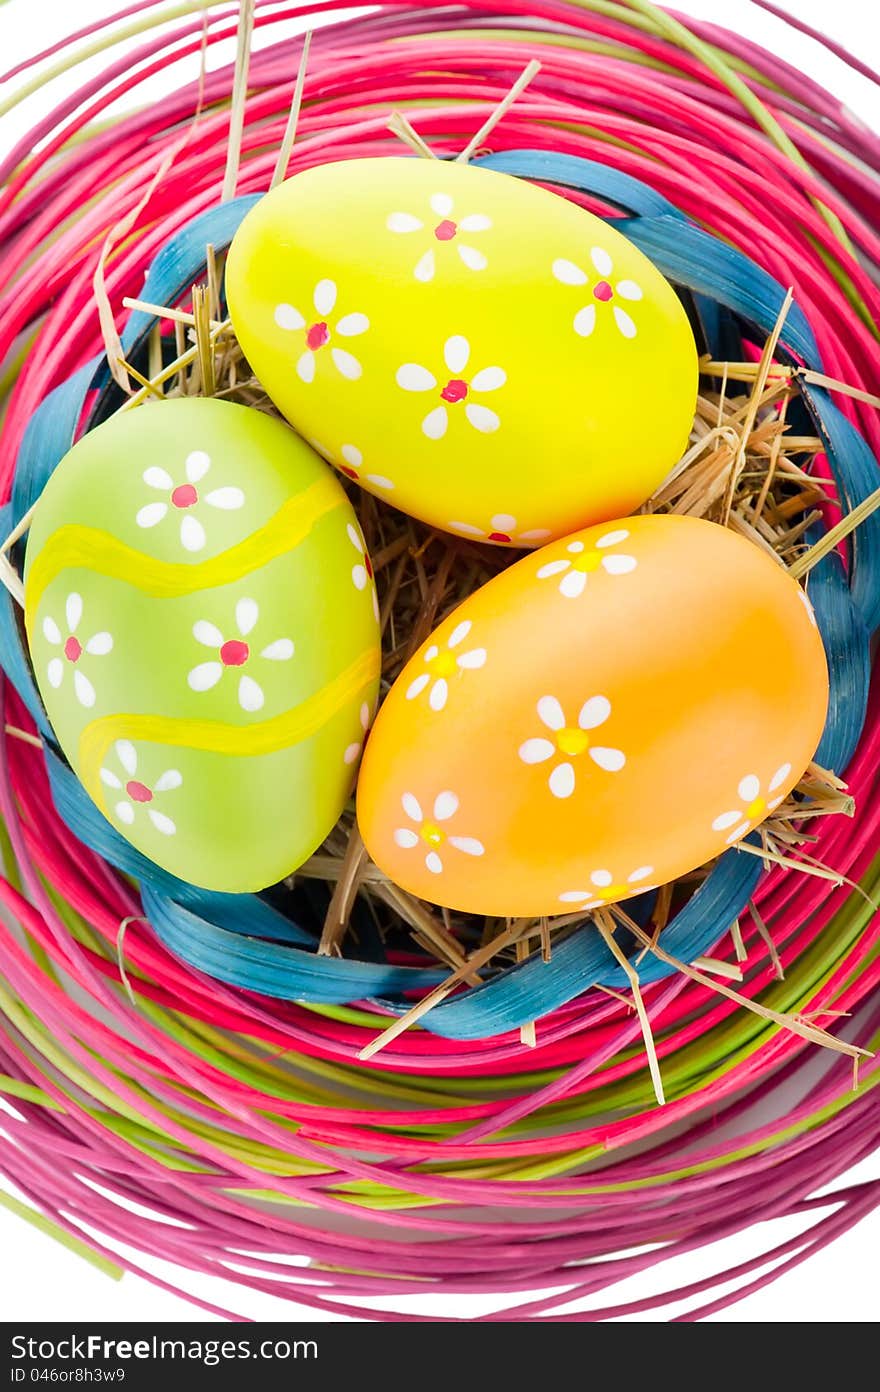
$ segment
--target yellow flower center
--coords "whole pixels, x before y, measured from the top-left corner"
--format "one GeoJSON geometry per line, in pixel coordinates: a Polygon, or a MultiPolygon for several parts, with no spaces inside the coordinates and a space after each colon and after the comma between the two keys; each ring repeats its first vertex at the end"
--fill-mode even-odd
{"type": "Polygon", "coordinates": [[[578,728],[564,728],[556,734],[556,741],[558,750],[566,755],[573,756],[579,755],[589,748],[589,738],[587,733],[578,728]]]}
{"type": "Polygon", "coordinates": [[[618,899],[631,894],[631,887],[625,884],[614,884],[598,889],[598,894],[601,899],[609,901],[618,899]]]}
{"type": "Polygon", "coordinates": [[[573,569],[580,572],[594,572],[599,568],[602,558],[596,550],[587,551],[579,555],[573,560],[572,565],[573,569]]]}
{"type": "Polygon", "coordinates": [[[433,846],[438,846],[442,844],[445,839],[445,835],[437,825],[426,821],[421,828],[421,837],[427,843],[433,846]]]}
{"type": "Polygon", "coordinates": [[[427,664],[434,674],[440,677],[447,678],[455,673],[456,669],[456,660],[453,654],[447,651],[441,651],[432,658],[428,660],[427,664]]]}
{"type": "Polygon", "coordinates": [[[763,797],[759,796],[750,803],[746,809],[746,815],[749,820],[756,820],[760,818],[766,809],[766,802],[763,797]]]}

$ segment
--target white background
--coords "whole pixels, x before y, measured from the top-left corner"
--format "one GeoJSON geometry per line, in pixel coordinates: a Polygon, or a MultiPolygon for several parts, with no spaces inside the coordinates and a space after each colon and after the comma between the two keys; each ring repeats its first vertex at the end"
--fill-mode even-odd
{"type": "MultiPolygon", "coordinates": [[[[29,1226],[0,1209],[0,1320],[184,1320],[201,1317],[191,1305],[132,1276],[116,1284],[29,1226]]],[[[876,1321],[880,1305],[880,1283],[877,1275],[880,1246],[880,1212],[813,1259],[714,1319],[727,1322],[820,1321],[876,1321]]],[[[675,8],[745,32],[825,84],[875,129],[880,129],[880,90],[774,20],[744,0],[676,0],[675,8]]],[[[122,0],[12,0],[0,9],[0,52],[4,67],[80,27],[121,7],[122,0]]],[[[817,28],[826,30],[870,65],[880,68],[880,11],[875,0],[777,0],[781,6],[817,28]]],[[[756,1233],[744,1233],[712,1249],[681,1258],[664,1268],[662,1285],[675,1288],[746,1259],[794,1235],[804,1225],[786,1219],[756,1233]]],[[[216,1280],[178,1273],[190,1290],[257,1320],[291,1317],[316,1318],[311,1312],[276,1299],[238,1291],[216,1280]]],[[[0,123],[0,152],[4,152],[46,110],[103,65],[102,58],[79,70],[73,81],[59,80],[48,95],[34,97],[0,123]]],[[[404,1302],[414,1312],[450,1318],[473,1316],[503,1303],[435,1296],[404,1302]]],[[[640,1298],[658,1289],[658,1273],[621,1284],[607,1295],[608,1302],[640,1298]]],[[[880,1178],[880,1152],[833,1186],[880,1178]]],[[[168,1265],[143,1260],[134,1252],[132,1257],[173,1283],[176,1274],[168,1265]]],[[[639,1321],[667,1319],[682,1307],[673,1306],[639,1321]]],[[[219,49],[214,51],[212,67],[220,63],[219,49]]],[[[172,79],[163,74],[156,90],[172,79]]]]}

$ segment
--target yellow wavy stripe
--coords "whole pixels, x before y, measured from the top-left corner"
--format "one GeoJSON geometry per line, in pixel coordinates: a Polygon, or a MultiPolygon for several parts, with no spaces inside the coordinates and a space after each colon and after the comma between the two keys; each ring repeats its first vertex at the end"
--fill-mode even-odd
{"type": "Polygon", "coordinates": [[[112,744],[118,739],[146,742],[242,757],[251,757],[277,752],[311,737],[342,707],[357,696],[380,674],[380,654],[376,646],[368,650],[334,679],[297,706],[267,721],[241,727],[233,726],[221,722],[136,714],[114,714],[93,721],[82,730],[79,746],[79,764],[82,780],[93,799],[103,810],[104,804],[100,768],[112,744]]]}
{"type": "Polygon", "coordinates": [[[309,533],[320,518],[346,501],[335,478],[329,471],[302,492],[286,501],[264,526],[221,554],[199,563],[164,562],[132,548],[105,531],[76,524],[62,526],[47,541],[28,572],[26,584],[26,619],[29,630],[45,590],[57,576],[69,568],[82,568],[124,581],[152,597],[169,598],[228,584],[295,548],[309,533]]]}

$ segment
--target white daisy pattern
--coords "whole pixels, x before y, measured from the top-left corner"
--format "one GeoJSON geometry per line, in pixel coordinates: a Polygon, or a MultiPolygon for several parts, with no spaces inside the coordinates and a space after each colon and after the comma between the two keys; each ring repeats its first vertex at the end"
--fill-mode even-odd
{"type": "Polygon", "coordinates": [[[415,700],[427,690],[429,707],[436,712],[442,711],[447,704],[450,680],[470,670],[480,669],[486,664],[487,654],[485,647],[478,646],[459,651],[471,633],[473,625],[471,620],[463,620],[455,626],[445,646],[441,648],[437,643],[432,643],[423,654],[425,670],[417,675],[406,691],[407,700],[415,700]]]}
{"type": "Polygon", "coordinates": [[[343,762],[347,765],[352,765],[358,761],[363,750],[365,740],[372,721],[371,708],[367,702],[362,702],[359,712],[359,718],[363,735],[361,739],[348,745],[343,753],[343,762]]]}
{"type": "Polygon", "coordinates": [[[438,440],[446,436],[450,422],[450,413],[457,414],[462,410],[468,423],[480,433],[491,433],[499,429],[501,423],[499,415],[484,403],[473,400],[473,396],[494,392],[504,386],[507,380],[506,372],[499,366],[484,367],[466,377],[471,351],[469,340],[461,335],[452,335],[443,344],[443,360],[446,371],[439,380],[428,368],[411,362],[403,364],[396,372],[397,385],[407,392],[438,394],[441,404],[432,406],[422,420],[422,431],[429,439],[438,440]]]}
{"type": "Polygon", "coordinates": [[[643,291],[635,281],[625,278],[612,283],[613,261],[609,253],[599,246],[594,246],[589,254],[593,270],[589,273],[568,259],[562,258],[553,261],[552,272],[556,280],[565,286],[578,287],[590,286],[591,300],[574,314],[573,325],[575,333],[582,337],[591,337],[597,325],[599,307],[610,306],[615,324],[621,335],[628,340],[635,338],[638,332],[636,322],[620,302],[635,303],[643,299],[643,291]]]}
{"type": "Polygon", "coordinates": [[[559,593],[568,598],[578,598],[584,591],[589,575],[600,570],[610,575],[617,576],[632,572],[638,566],[635,557],[617,550],[630,536],[630,532],[622,527],[602,534],[590,548],[583,541],[577,540],[568,543],[565,556],[545,563],[537,570],[537,576],[540,580],[559,576],[559,593]]]}
{"type": "Polygon", "coordinates": [[[45,616],[42,623],[43,637],[53,647],[61,650],[52,656],[47,664],[46,675],[50,686],[56,690],[60,688],[68,668],[72,669],[72,681],[76,698],[83,707],[90,709],[94,706],[97,698],[95,686],[81,665],[83,657],[99,657],[108,655],[113,650],[113,638],[108,631],[96,632],[83,642],[77,635],[83,616],[83,600],[78,592],[70,592],[65,600],[64,628],[50,616],[45,616]]]}
{"type": "Polygon", "coordinates": [[[211,660],[200,663],[190,670],[187,678],[190,689],[199,693],[211,690],[220,682],[226,672],[240,673],[237,688],[238,702],[242,710],[248,713],[256,713],[265,705],[265,695],[258,681],[249,673],[255,656],[265,661],[282,662],[292,660],[296,647],[289,637],[277,638],[254,654],[248,641],[259,620],[259,607],[255,599],[243,597],[235,605],[235,622],[239,637],[227,639],[215,623],[207,620],[198,620],[193,627],[193,636],[199,644],[214,651],[216,656],[211,660]]]}
{"type": "Polygon", "coordinates": [[[463,265],[472,271],[483,271],[489,263],[483,250],[462,238],[489,231],[493,225],[487,215],[473,212],[458,217],[452,196],[438,191],[429,198],[429,213],[423,218],[409,212],[393,211],[386,220],[386,227],[392,233],[413,237],[420,250],[427,238],[429,244],[416,261],[413,273],[416,280],[426,283],[434,279],[437,270],[438,256],[444,246],[454,250],[463,265]]]}
{"type": "Polygon", "coordinates": [[[556,697],[547,695],[539,698],[536,709],[538,717],[551,736],[530,737],[519,748],[519,757],[524,763],[532,765],[555,761],[548,778],[549,789],[557,799],[567,799],[574,793],[576,785],[576,762],[586,755],[600,768],[607,772],[618,772],[625,766],[626,756],[617,748],[592,743],[592,732],[605,724],[612,714],[611,702],[603,695],[593,695],[583,703],[578,714],[576,726],[567,722],[562,705],[556,697]]]}
{"type": "Polygon", "coordinates": [[[335,369],[344,379],[357,380],[362,376],[362,364],[346,347],[340,346],[338,339],[348,341],[365,333],[371,328],[367,316],[360,312],[348,312],[340,316],[336,314],[338,287],[332,279],[325,278],[318,281],[313,292],[313,312],[309,311],[308,317],[289,302],[278,303],[274,312],[274,322],[284,331],[302,335],[302,350],[296,361],[296,372],[301,381],[308,385],[314,382],[319,358],[329,349],[329,357],[335,369]]]}
{"type": "Polygon", "coordinates": [[[604,869],[595,870],[589,874],[589,888],[564,891],[559,897],[560,903],[581,911],[589,910],[639,894],[648,892],[657,887],[649,882],[654,874],[654,867],[645,865],[636,869],[623,879],[616,879],[610,870],[604,869]]]}
{"type": "Polygon", "coordinates": [[[347,535],[357,554],[357,559],[353,565],[351,574],[353,584],[357,590],[363,591],[370,586],[374,616],[378,623],[380,616],[379,606],[372,565],[362,533],[356,524],[349,522],[347,526],[347,535]]]}
{"type": "Polygon", "coordinates": [[[765,789],[759,777],[752,772],[741,779],[737,789],[740,805],[721,813],[712,822],[713,831],[728,832],[725,844],[732,845],[757,825],[781,804],[785,794],[778,794],[779,788],[783,786],[790,777],[793,766],[789,763],[784,763],[775,771],[765,789]]]}
{"type": "Polygon", "coordinates": [[[174,820],[155,805],[157,797],[180,788],[183,782],[181,772],[172,768],[164,771],[151,786],[137,779],[138,755],[133,743],[126,740],[116,740],[114,747],[115,755],[122,773],[121,777],[112,767],[104,766],[100,769],[100,780],[110,792],[119,795],[113,809],[117,820],[128,828],[136,822],[139,808],[143,808],[152,826],[164,836],[173,836],[177,830],[174,820]]]}
{"type": "Polygon", "coordinates": [[[197,512],[204,514],[202,505],[221,511],[237,511],[245,505],[245,493],[238,486],[225,486],[203,491],[200,486],[211,468],[211,458],[204,450],[194,450],[187,455],[184,464],[184,481],[176,483],[167,470],[159,466],[150,466],[142,473],[143,482],[151,489],[166,496],[162,499],[149,502],[142,506],[136,514],[136,524],[143,529],[150,529],[160,524],[169,516],[179,519],[179,537],[183,549],[190,553],[196,553],[204,549],[207,539],[205,527],[197,512]]]}
{"type": "Polygon", "coordinates": [[[444,866],[443,857],[448,846],[473,857],[482,856],[486,849],[479,840],[473,837],[452,834],[446,825],[459,811],[459,800],[455,793],[447,790],[439,793],[434,800],[431,817],[426,817],[416,796],[410,792],[404,792],[401,801],[404,812],[412,825],[394,830],[394,840],[398,847],[406,850],[419,848],[425,852],[425,866],[433,875],[442,873],[444,866]]]}
{"type": "Polygon", "coordinates": [[[510,514],[498,513],[491,517],[488,527],[482,528],[466,522],[452,521],[447,524],[450,530],[471,538],[500,545],[523,546],[530,547],[539,544],[550,536],[550,529],[531,529],[520,531],[516,517],[510,514]]]}

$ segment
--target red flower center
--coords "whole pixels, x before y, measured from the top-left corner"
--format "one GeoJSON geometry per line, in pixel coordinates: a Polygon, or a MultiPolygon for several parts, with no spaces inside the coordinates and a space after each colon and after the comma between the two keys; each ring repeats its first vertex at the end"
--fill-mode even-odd
{"type": "Polygon", "coordinates": [[[359,476],[356,470],[344,465],[338,466],[343,474],[352,480],[357,481],[359,476]]]}
{"type": "Polygon", "coordinates": [[[142,783],[133,779],[126,784],[126,792],[133,801],[140,803],[148,803],[152,801],[153,797],[152,791],[142,783]]]}
{"type": "Polygon", "coordinates": [[[442,399],[448,403],[455,404],[464,400],[468,394],[468,385],[463,379],[450,379],[442,390],[441,395],[442,399]]]}
{"type": "Polygon", "coordinates": [[[374,574],[372,564],[369,555],[364,552],[363,561],[368,576],[372,581],[374,574]]]}
{"type": "Polygon", "coordinates": [[[229,640],[224,643],[219,651],[220,659],[224,666],[231,667],[240,667],[248,661],[249,655],[249,646],[244,642],[237,640],[229,640]]]}
{"type": "Polygon", "coordinates": [[[314,352],[325,346],[330,341],[330,332],[325,321],[320,321],[311,325],[308,329],[306,335],[306,340],[308,348],[314,352]]]}
{"type": "Polygon", "coordinates": [[[175,488],[171,495],[172,504],[179,509],[187,509],[197,503],[198,499],[198,493],[195,487],[190,484],[185,484],[175,488]]]}
{"type": "Polygon", "coordinates": [[[440,241],[448,241],[453,239],[456,235],[458,229],[456,223],[449,219],[444,219],[435,227],[434,232],[435,238],[440,241]]]}
{"type": "Polygon", "coordinates": [[[83,651],[82,646],[78,639],[74,636],[70,636],[66,641],[64,648],[65,657],[72,663],[76,663],[79,659],[83,651]]]}
{"type": "Polygon", "coordinates": [[[510,543],[512,539],[510,535],[502,532],[491,532],[488,537],[488,541],[499,543],[510,543]]]}
{"type": "Polygon", "coordinates": [[[595,298],[603,302],[610,301],[613,297],[614,292],[609,282],[602,280],[595,286],[593,291],[595,298]]]}

